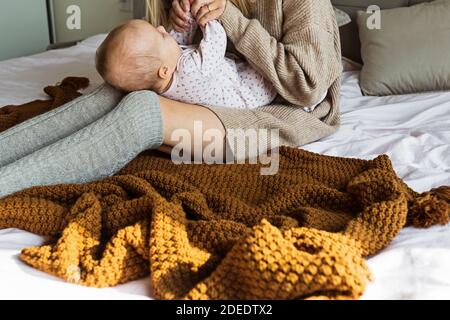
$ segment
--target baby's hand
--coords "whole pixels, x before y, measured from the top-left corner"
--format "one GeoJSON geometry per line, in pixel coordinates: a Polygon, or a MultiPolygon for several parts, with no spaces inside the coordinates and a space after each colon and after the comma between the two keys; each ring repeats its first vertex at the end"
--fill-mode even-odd
{"type": "Polygon", "coordinates": [[[191,5],[190,9],[192,14],[195,18],[199,26],[203,29],[208,22],[219,19],[224,12],[227,4],[227,0],[191,0],[190,6],[191,5]]]}

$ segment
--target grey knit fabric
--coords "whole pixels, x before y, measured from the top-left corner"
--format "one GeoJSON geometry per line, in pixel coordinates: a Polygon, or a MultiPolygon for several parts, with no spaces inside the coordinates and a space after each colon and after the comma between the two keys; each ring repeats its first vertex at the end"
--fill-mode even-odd
{"type": "Polygon", "coordinates": [[[60,107],[19,124],[0,134],[0,168],[70,135],[97,120],[115,108],[122,98],[124,94],[119,91],[106,84],[99,87],[90,94],[82,96],[60,107]]]}
{"type": "MultiPolygon", "coordinates": [[[[145,150],[160,147],[163,140],[162,120],[158,96],[150,91],[140,91],[128,95],[111,111],[102,116],[96,112],[91,113],[92,118],[100,117],[89,125],[14,162],[0,168],[0,197],[8,195],[15,192],[32,186],[91,182],[114,174],[141,152],[145,150]]],[[[24,143],[31,146],[27,139],[39,140],[39,135],[33,138],[33,132],[40,132],[47,138],[47,142],[54,140],[57,135],[63,135],[68,132],[59,131],[54,137],[52,133],[53,129],[67,124],[75,119],[82,117],[89,123],[88,115],[84,114],[85,108],[80,108],[76,102],[71,113],[73,117],[67,118],[63,110],[61,114],[54,112],[43,122],[35,119],[33,123],[16,132],[15,139],[11,145],[4,143],[12,133],[8,130],[5,138],[0,134],[1,148],[5,147],[12,149],[24,143]]],[[[104,99],[101,94],[98,99],[104,99]]],[[[36,148],[30,146],[28,150],[36,148]]]]}

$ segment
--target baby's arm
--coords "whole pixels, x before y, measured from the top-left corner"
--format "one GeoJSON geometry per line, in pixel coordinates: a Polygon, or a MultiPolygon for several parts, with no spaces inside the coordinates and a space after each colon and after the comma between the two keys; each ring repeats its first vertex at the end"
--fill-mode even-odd
{"type": "Polygon", "coordinates": [[[207,73],[214,71],[218,65],[224,62],[227,46],[227,36],[225,30],[221,24],[217,21],[210,21],[205,27],[203,31],[203,39],[200,43],[198,50],[195,52],[196,60],[199,60],[201,66],[202,72],[207,73]]]}
{"type": "Polygon", "coordinates": [[[177,42],[180,45],[189,45],[193,44],[193,41],[196,33],[198,29],[198,25],[196,21],[192,16],[189,12],[188,14],[190,25],[190,29],[181,33],[177,32],[174,30],[171,31],[170,34],[177,42]]]}

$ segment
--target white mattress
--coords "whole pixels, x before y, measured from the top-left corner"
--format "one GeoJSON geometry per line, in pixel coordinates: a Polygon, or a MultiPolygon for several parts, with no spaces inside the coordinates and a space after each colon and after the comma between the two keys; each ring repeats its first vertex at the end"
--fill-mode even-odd
{"type": "MultiPolygon", "coordinates": [[[[397,173],[416,191],[424,191],[439,185],[450,185],[450,92],[431,93],[390,97],[363,97],[358,86],[359,71],[345,62],[342,92],[342,126],[337,134],[308,145],[305,149],[323,154],[371,159],[382,153],[390,155],[397,173]]],[[[423,230],[405,228],[388,248],[367,261],[376,279],[367,288],[364,299],[450,299],[450,225],[423,230]]],[[[0,231],[0,299],[147,299],[152,297],[149,278],[112,288],[100,289],[87,288],[70,284],[29,267],[17,258],[21,248],[38,245],[42,242],[43,238],[19,230],[9,229],[0,231]]],[[[21,103],[46,96],[41,92],[43,87],[61,80],[67,75],[88,77],[92,83],[88,91],[100,84],[101,80],[95,71],[93,61],[95,49],[104,36],[100,35],[89,39],[72,48],[52,51],[29,57],[0,62],[0,106],[21,103]]]]}

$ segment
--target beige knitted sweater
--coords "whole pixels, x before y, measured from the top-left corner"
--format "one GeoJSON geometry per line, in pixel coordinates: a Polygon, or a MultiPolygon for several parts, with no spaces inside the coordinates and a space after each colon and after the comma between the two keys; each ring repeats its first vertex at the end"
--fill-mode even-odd
{"type": "MultiPolygon", "coordinates": [[[[339,125],[339,96],[342,70],[339,31],[330,0],[255,0],[253,19],[246,18],[232,3],[228,2],[225,12],[220,19],[226,30],[228,36],[237,51],[246,58],[251,65],[272,82],[280,96],[273,105],[251,110],[241,110],[218,107],[209,107],[220,118],[226,129],[239,128],[243,129],[254,128],[280,129],[280,145],[300,146],[319,139],[335,132],[339,125]],[[311,113],[305,112],[300,106],[312,105],[328,90],[327,98],[311,113]]],[[[272,140],[272,148],[277,143],[272,140]]]]}

